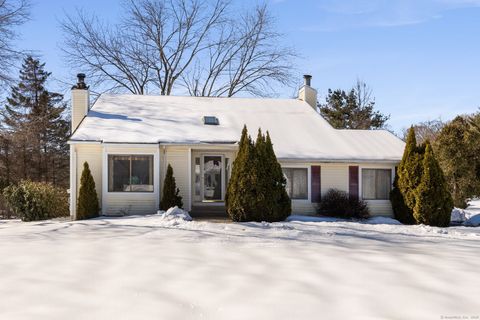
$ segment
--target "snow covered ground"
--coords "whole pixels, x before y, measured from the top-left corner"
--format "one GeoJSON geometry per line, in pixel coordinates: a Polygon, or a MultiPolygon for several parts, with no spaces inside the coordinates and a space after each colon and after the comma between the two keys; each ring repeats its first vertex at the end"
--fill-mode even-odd
{"type": "Polygon", "coordinates": [[[52,221],[25,223],[18,221],[0,221],[0,319],[434,319],[480,315],[480,228],[454,227],[445,229],[422,226],[408,226],[389,224],[392,220],[373,219],[372,224],[341,221],[306,222],[292,216],[290,223],[220,223],[185,221],[162,215],[153,216],[98,219],[87,221],[52,221]]]}
{"type": "Polygon", "coordinates": [[[475,199],[477,200],[472,200],[468,202],[468,207],[465,209],[454,208],[452,211],[451,218],[452,223],[463,224],[467,226],[480,226],[480,199],[475,199]]]}

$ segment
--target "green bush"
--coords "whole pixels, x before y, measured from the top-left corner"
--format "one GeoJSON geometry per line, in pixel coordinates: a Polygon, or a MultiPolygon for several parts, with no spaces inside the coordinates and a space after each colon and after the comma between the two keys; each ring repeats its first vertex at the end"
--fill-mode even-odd
{"type": "Polygon", "coordinates": [[[226,201],[226,206],[227,212],[233,221],[265,221],[272,222],[285,220],[291,212],[291,201],[285,189],[286,181],[283,175],[281,167],[277,160],[269,134],[264,135],[259,131],[255,145],[252,141],[245,126],[243,130],[239,145],[239,150],[236,158],[233,164],[232,173],[229,184],[227,188],[226,201]]]}
{"type": "Polygon", "coordinates": [[[98,217],[100,209],[98,197],[95,186],[95,182],[92,175],[87,162],[84,162],[84,167],[82,173],[79,193],[78,202],[77,200],[76,219],[79,220],[88,219],[98,217]]]}
{"type": "Polygon", "coordinates": [[[356,197],[350,197],[346,192],[335,189],[329,189],[326,193],[322,198],[319,207],[318,213],[322,215],[327,216],[342,218],[352,218],[365,219],[370,216],[367,204],[363,201],[356,197]]]}
{"type": "Polygon", "coordinates": [[[49,183],[35,182],[25,180],[16,185],[9,186],[4,189],[3,194],[8,204],[20,218],[24,221],[35,221],[67,216],[69,215],[69,206],[68,195],[66,190],[55,187],[49,183]]]}
{"type": "Polygon", "coordinates": [[[162,193],[162,197],[160,203],[160,209],[165,211],[172,207],[178,206],[180,208],[184,207],[183,206],[182,198],[179,194],[179,190],[176,185],[175,177],[173,175],[173,169],[169,163],[168,165],[162,193]]]}

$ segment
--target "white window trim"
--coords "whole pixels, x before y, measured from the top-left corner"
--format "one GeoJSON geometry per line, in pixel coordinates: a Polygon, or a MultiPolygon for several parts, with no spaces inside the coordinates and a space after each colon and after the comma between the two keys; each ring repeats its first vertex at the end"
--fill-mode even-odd
{"type": "Polygon", "coordinates": [[[311,203],[311,166],[306,164],[286,164],[281,166],[282,169],[287,169],[291,168],[293,169],[300,168],[307,169],[307,199],[291,199],[293,205],[294,204],[307,204],[311,203]]]}
{"type": "MultiPolygon", "coordinates": [[[[103,165],[102,172],[102,214],[106,214],[107,195],[121,195],[127,197],[131,196],[148,198],[155,197],[156,208],[159,208],[160,182],[160,159],[159,148],[158,146],[152,147],[150,151],[145,150],[139,151],[109,150],[109,146],[105,145],[104,144],[102,152],[102,161],[103,165]],[[108,189],[108,155],[153,155],[153,167],[154,173],[153,178],[154,188],[154,192],[110,192],[108,189]]],[[[144,145],[129,145],[128,148],[141,148],[150,149],[144,145]]]]}
{"type": "Polygon", "coordinates": [[[379,203],[390,202],[390,199],[363,199],[363,178],[362,180],[363,175],[362,173],[363,169],[382,169],[380,170],[390,169],[391,171],[391,179],[390,192],[393,188],[393,184],[395,177],[395,166],[385,165],[362,165],[364,166],[359,166],[359,195],[360,199],[361,199],[368,202],[377,202],[379,203]]]}

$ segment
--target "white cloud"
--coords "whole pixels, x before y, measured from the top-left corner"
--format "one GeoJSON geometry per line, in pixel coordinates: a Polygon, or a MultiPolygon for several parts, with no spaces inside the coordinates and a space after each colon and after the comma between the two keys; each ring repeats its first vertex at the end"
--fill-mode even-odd
{"type": "Polygon", "coordinates": [[[462,8],[475,7],[480,7],[480,0],[347,0],[343,1],[333,0],[322,0],[316,5],[320,12],[319,24],[313,25],[303,28],[305,31],[331,31],[341,29],[345,29],[363,27],[392,27],[409,25],[423,23],[435,19],[440,19],[446,11],[462,8]]]}

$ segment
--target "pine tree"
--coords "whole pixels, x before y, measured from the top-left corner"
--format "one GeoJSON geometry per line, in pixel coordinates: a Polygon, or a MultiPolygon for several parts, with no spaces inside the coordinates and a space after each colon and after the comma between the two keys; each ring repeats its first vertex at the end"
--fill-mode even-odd
{"type": "Polygon", "coordinates": [[[180,208],[184,207],[183,206],[182,198],[179,194],[180,190],[177,188],[175,178],[173,174],[173,169],[169,163],[168,165],[166,175],[164,181],[163,189],[162,194],[162,198],[160,202],[160,209],[165,211],[172,207],[178,206],[180,208]]]}
{"type": "Polygon", "coordinates": [[[383,128],[388,120],[389,116],[384,115],[378,111],[374,111],[375,102],[371,95],[371,91],[362,81],[357,81],[357,85],[348,92],[339,89],[335,90],[329,90],[324,104],[320,105],[320,112],[325,119],[335,128],[340,129],[376,129],[383,128]]]}
{"type": "Polygon", "coordinates": [[[239,144],[239,149],[236,157],[234,161],[230,180],[228,186],[225,201],[227,213],[233,221],[248,221],[255,211],[256,198],[256,194],[252,187],[255,187],[254,170],[251,169],[255,158],[254,153],[255,151],[253,143],[250,137],[249,137],[247,128],[244,126],[239,144]]]}
{"type": "Polygon", "coordinates": [[[413,214],[416,222],[432,226],[445,227],[449,225],[451,212],[453,208],[453,202],[450,194],[447,188],[443,173],[435,157],[431,146],[429,142],[427,142],[423,162],[423,173],[421,177],[421,182],[415,192],[416,200],[413,214]]]}
{"type": "Polygon", "coordinates": [[[76,216],[76,220],[88,219],[93,218],[98,216],[99,212],[99,202],[98,197],[95,186],[95,182],[92,175],[87,162],[84,162],[78,199],[77,203],[76,216]]]}
{"type": "Polygon", "coordinates": [[[11,95],[7,99],[7,103],[1,112],[0,117],[3,121],[2,136],[9,138],[9,150],[18,161],[11,166],[10,175],[11,180],[18,181],[22,179],[31,179],[37,181],[42,181],[64,186],[68,184],[68,147],[66,143],[70,126],[63,116],[66,107],[61,94],[50,92],[45,88],[48,79],[51,74],[44,70],[44,65],[32,57],[28,57],[24,60],[20,74],[20,83],[12,88],[11,95]]]}

